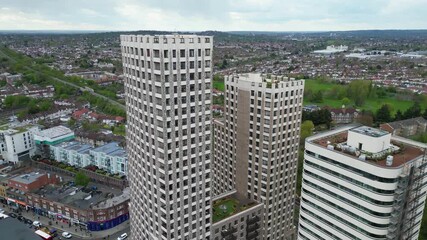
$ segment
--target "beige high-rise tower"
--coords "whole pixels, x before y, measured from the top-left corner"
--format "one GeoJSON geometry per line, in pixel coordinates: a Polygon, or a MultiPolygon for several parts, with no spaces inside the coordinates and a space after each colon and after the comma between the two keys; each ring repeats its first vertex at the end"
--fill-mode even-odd
{"type": "Polygon", "coordinates": [[[211,97],[210,92],[212,67],[212,37],[191,35],[163,35],[159,36],[121,35],[121,44],[125,81],[127,120],[127,145],[129,160],[129,178],[131,193],[130,215],[131,235],[132,239],[153,240],[182,240],[209,239],[211,222],[210,158],[211,154],[211,97]]]}
{"type": "Polygon", "coordinates": [[[303,98],[304,81],[280,76],[252,74],[225,76],[225,115],[223,120],[214,120],[214,140],[213,189],[215,196],[236,188],[238,193],[263,204],[262,232],[257,239],[272,240],[295,239],[295,227],[293,223],[298,152],[303,98]]]}

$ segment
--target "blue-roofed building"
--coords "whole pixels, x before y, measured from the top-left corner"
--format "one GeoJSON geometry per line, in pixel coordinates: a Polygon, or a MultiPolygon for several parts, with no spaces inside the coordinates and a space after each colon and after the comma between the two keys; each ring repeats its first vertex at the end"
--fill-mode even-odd
{"type": "Polygon", "coordinates": [[[119,173],[117,174],[127,175],[127,155],[125,150],[116,142],[112,142],[99,147],[94,148],[91,145],[75,141],[65,142],[55,145],[50,145],[50,155],[54,160],[66,163],[82,168],[91,165],[97,166],[98,168],[103,169],[113,174],[119,173]]]}
{"type": "Polygon", "coordinates": [[[104,145],[90,150],[90,155],[94,157],[95,165],[112,173],[117,173],[127,175],[127,155],[125,150],[116,142],[111,142],[104,145]]]}

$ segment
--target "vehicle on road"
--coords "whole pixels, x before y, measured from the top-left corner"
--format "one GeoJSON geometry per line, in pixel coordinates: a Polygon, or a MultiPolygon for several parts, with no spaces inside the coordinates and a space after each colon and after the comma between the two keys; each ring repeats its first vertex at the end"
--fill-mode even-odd
{"type": "Polygon", "coordinates": [[[22,216],[20,215],[16,218],[20,221],[24,221],[25,218],[22,216]]]}
{"type": "Polygon", "coordinates": [[[26,218],[24,218],[24,222],[27,224],[32,225],[33,221],[30,220],[26,218]]]}
{"type": "Polygon", "coordinates": [[[10,213],[9,216],[13,218],[17,218],[17,215],[14,213],[10,213]]]}
{"type": "Polygon", "coordinates": [[[63,232],[62,235],[64,238],[69,239],[73,236],[68,232],[63,232]]]}
{"type": "Polygon", "coordinates": [[[124,233],[118,237],[117,240],[123,240],[127,238],[128,237],[127,233],[124,233]]]}
{"type": "Polygon", "coordinates": [[[36,230],[38,231],[35,231],[35,234],[39,235],[40,237],[46,240],[52,240],[53,238],[52,236],[40,230],[36,230]]]}
{"type": "Polygon", "coordinates": [[[37,227],[41,227],[42,225],[39,221],[35,221],[34,220],[33,225],[37,227]]]}

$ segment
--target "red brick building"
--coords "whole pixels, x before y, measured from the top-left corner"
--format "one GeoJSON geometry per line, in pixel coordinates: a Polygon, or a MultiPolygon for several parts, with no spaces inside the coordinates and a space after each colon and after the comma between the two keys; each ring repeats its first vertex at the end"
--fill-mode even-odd
{"type": "Polygon", "coordinates": [[[46,185],[51,184],[57,184],[60,180],[59,176],[58,176],[54,174],[50,174],[35,172],[31,172],[33,173],[24,174],[13,178],[8,180],[8,185],[10,188],[17,189],[21,191],[26,193],[32,191],[37,190],[46,185]]]}

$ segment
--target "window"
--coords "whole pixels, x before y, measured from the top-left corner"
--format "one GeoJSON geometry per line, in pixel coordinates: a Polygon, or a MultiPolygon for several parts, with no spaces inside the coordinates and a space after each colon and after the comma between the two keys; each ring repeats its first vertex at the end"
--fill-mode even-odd
{"type": "Polygon", "coordinates": [[[194,49],[190,49],[189,51],[189,55],[190,57],[194,57],[194,49]]]}
{"type": "Polygon", "coordinates": [[[210,49],[205,49],[205,56],[210,56],[210,49]]]}
{"type": "Polygon", "coordinates": [[[210,38],[205,38],[205,43],[210,43],[210,38]]]}
{"type": "Polygon", "coordinates": [[[180,56],[181,58],[185,57],[185,50],[183,49],[181,50],[180,51],[180,56]]]}
{"type": "Polygon", "coordinates": [[[180,38],[180,43],[185,43],[185,39],[184,38],[180,38]]]}

